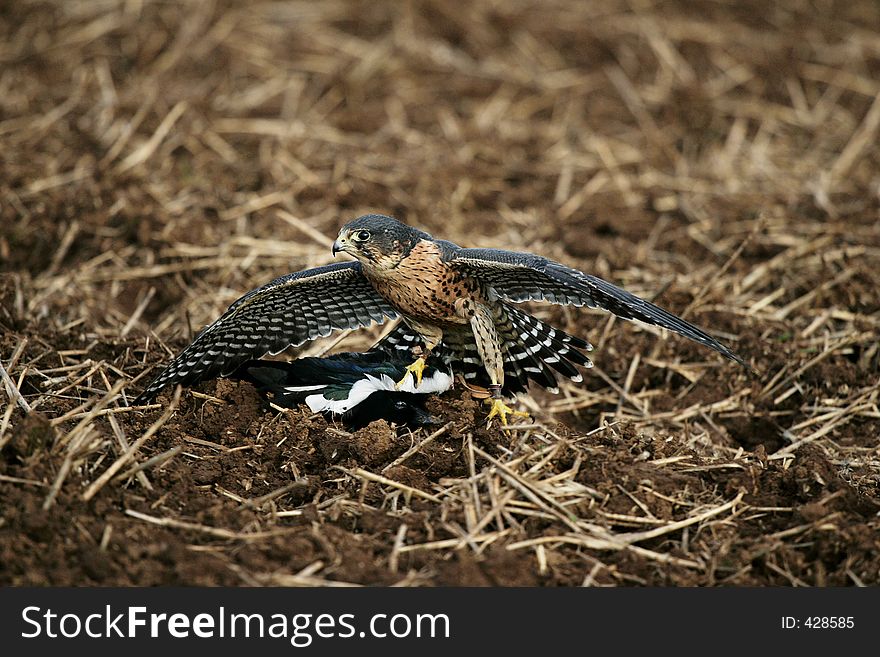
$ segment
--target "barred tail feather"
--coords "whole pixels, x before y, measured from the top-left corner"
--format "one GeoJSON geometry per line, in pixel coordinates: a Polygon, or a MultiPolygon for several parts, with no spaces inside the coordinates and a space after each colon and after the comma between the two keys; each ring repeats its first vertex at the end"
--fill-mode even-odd
{"type": "Polygon", "coordinates": [[[518,366],[526,376],[540,386],[553,392],[558,392],[558,382],[552,371],[544,361],[540,353],[542,346],[530,336],[523,340],[522,331],[518,329],[514,323],[507,307],[501,304],[497,309],[499,336],[503,341],[502,348],[505,354],[504,359],[506,365],[518,366]]]}
{"type": "MultiPolygon", "coordinates": [[[[553,327],[509,304],[500,304],[496,310],[496,322],[502,342],[505,376],[504,391],[508,393],[525,392],[530,381],[553,392],[557,392],[557,380],[552,370],[576,382],[583,378],[575,366],[591,367],[593,362],[580,350],[592,350],[590,343],[553,327]]],[[[470,382],[484,386],[490,383],[472,336],[466,333],[458,335],[448,333],[434,351],[435,355],[470,382]]],[[[412,348],[421,344],[421,339],[403,322],[371,349],[399,356],[403,352],[409,354],[412,348]]]]}
{"type": "Polygon", "coordinates": [[[508,314],[512,323],[518,332],[519,341],[533,351],[540,360],[576,383],[582,380],[582,376],[575,366],[592,367],[592,361],[579,349],[592,349],[588,342],[550,326],[544,322],[513,307],[508,307],[508,314]]]}

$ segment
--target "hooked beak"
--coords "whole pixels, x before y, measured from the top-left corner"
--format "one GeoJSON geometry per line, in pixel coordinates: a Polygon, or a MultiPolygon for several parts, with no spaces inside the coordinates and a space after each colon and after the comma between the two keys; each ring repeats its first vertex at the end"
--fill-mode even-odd
{"type": "Polygon", "coordinates": [[[332,244],[331,252],[334,258],[337,252],[344,251],[344,243],[338,237],[332,244]]]}

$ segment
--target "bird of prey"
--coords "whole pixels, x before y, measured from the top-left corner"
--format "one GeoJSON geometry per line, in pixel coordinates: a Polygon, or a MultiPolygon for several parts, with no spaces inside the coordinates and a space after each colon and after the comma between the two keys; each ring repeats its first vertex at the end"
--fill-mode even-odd
{"type": "Polygon", "coordinates": [[[344,252],[355,259],[282,276],[244,295],[193,340],[135,400],[135,404],[149,402],[165,385],[188,384],[218,376],[228,376],[247,360],[283,350],[337,330],[357,328],[399,317],[403,322],[378,347],[388,349],[411,349],[416,360],[406,368],[419,386],[427,360],[436,349],[445,362],[477,374],[488,386],[492,406],[488,418],[498,416],[504,425],[513,410],[503,402],[502,391],[513,392],[529,379],[546,388],[556,387],[554,371],[573,380],[582,380],[576,365],[590,366],[589,343],[552,327],[513,305],[527,300],[599,308],[623,318],[666,328],[711,348],[749,369],[748,365],[730,349],[694,325],[606,281],[537,255],[496,249],[460,247],[383,215],[369,214],[345,224],[332,247],[332,253],[344,252]]]}
{"type": "Polygon", "coordinates": [[[427,367],[421,384],[416,389],[412,377],[407,377],[404,385],[398,388],[397,381],[406,374],[407,361],[378,350],[365,353],[345,352],[322,358],[307,357],[288,362],[265,360],[250,360],[239,367],[229,378],[251,382],[263,396],[271,396],[272,402],[280,407],[293,408],[304,402],[311,411],[339,418],[347,426],[357,429],[379,419],[416,427],[439,423],[425,409],[424,404],[430,394],[443,392],[453,385],[453,375],[443,368],[427,367]]]}

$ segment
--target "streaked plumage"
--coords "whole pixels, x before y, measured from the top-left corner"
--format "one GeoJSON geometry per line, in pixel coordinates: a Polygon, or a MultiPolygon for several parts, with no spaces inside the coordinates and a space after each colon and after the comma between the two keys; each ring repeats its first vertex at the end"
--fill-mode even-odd
{"type": "Polygon", "coordinates": [[[420,426],[438,423],[423,407],[430,394],[440,393],[450,388],[453,382],[452,374],[444,369],[431,367],[425,372],[421,385],[416,389],[410,376],[407,384],[398,390],[396,383],[404,374],[408,362],[383,352],[375,351],[368,353],[341,353],[322,358],[308,357],[289,362],[262,360],[249,360],[231,374],[231,378],[251,382],[260,393],[271,398],[272,402],[281,407],[292,408],[305,403],[312,412],[319,412],[340,418],[346,425],[357,428],[379,419],[412,426],[420,426]]]}

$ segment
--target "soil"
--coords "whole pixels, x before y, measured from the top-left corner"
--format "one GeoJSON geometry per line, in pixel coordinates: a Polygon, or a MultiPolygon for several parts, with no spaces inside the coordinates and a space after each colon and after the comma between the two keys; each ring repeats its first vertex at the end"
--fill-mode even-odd
{"type": "MultiPolygon", "coordinates": [[[[876,115],[880,55],[850,37],[880,20],[878,4],[717,2],[701,16],[687,2],[602,4],[435,2],[239,6],[235,3],[11,3],[0,11],[0,200],[0,361],[9,374],[0,411],[0,579],[3,585],[235,585],[610,586],[847,586],[880,584],[880,207],[876,115]],[[593,342],[596,367],[556,396],[537,390],[518,401],[533,417],[507,432],[486,423],[486,408],[460,385],[427,405],[444,424],[436,434],[377,422],[353,432],[303,408],[283,411],[268,406],[247,383],[209,380],[144,410],[126,407],[151,377],[240,294],[282,273],[330,262],[329,243],[342,223],[367,211],[386,212],[460,244],[536,251],[624,286],[717,334],[757,370],[755,377],[695,343],[585,309],[531,306],[535,314],[593,342]],[[168,458],[129,475],[128,469],[164,453],[168,458]],[[107,470],[145,435],[142,445],[113,471],[107,470]]],[[[379,327],[286,354],[367,347],[380,333],[379,327]]]]}

